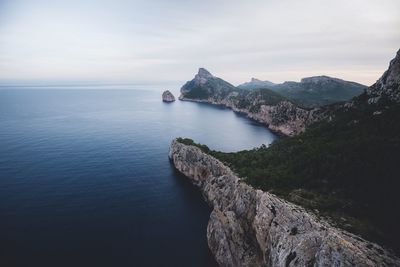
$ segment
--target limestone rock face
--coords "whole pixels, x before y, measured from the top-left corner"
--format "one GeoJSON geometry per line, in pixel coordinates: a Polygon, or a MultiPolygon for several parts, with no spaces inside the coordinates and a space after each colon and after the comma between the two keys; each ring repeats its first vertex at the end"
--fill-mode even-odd
{"type": "Polygon", "coordinates": [[[398,50],[396,56],[390,63],[388,69],[377,82],[368,89],[366,93],[368,97],[368,104],[378,104],[387,102],[387,101],[391,102],[400,103],[400,50],[398,50]]]}
{"type": "Polygon", "coordinates": [[[163,92],[162,96],[162,100],[165,102],[174,102],[175,100],[175,98],[173,94],[168,90],[167,90],[163,92]]]}
{"type": "Polygon", "coordinates": [[[255,110],[247,107],[241,107],[236,97],[235,99],[236,92],[231,92],[225,99],[210,97],[206,99],[195,99],[187,98],[181,95],[180,100],[209,103],[216,105],[222,105],[231,109],[236,112],[244,114],[248,117],[256,121],[264,124],[273,131],[284,135],[291,136],[304,132],[307,126],[324,118],[324,110],[316,108],[309,110],[301,108],[289,101],[284,100],[276,104],[263,103],[263,101],[257,98],[250,100],[253,106],[259,105],[259,109],[255,110]]]}
{"type": "Polygon", "coordinates": [[[287,202],[269,193],[257,190],[242,182],[227,166],[194,146],[185,145],[173,139],[169,152],[169,158],[178,170],[189,178],[195,185],[199,187],[205,199],[213,208],[207,228],[208,245],[220,266],[400,266],[400,260],[378,245],[367,241],[359,237],[331,226],[326,222],[307,212],[303,208],[287,202]]]}

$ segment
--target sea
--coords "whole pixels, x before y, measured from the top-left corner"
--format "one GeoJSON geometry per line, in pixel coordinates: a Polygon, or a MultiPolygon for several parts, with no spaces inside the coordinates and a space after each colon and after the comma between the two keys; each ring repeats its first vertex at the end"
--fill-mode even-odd
{"type": "MultiPolygon", "coordinates": [[[[111,85],[75,86],[44,86],[26,87],[0,86],[0,266],[52,266],[217,266],[207,246],[206,229],[211,210],[203,200],[199,191],[182,175],[175,170],[168,158],[168,150],[172,139],[178,137],[188,137],[213,149],[230,152],[249,149],[273,142],[277,137],[264,126],[228,109],[214,105],[180,101],[165,103],[161,101],[162,88],[149,86],[111,85]]],[[[172,89],[175,96],[179,96],[179,89],[172,89]]]]}

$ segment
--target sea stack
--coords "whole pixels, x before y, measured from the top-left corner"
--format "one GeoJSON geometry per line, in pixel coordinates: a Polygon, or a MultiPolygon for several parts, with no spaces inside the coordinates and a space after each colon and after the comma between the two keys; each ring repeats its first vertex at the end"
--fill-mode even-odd
{"type": "Polygon", "coordinates": [[[163,92],[162,96],[162,100],[165,102],[174,102],[175,100],[175,98],[173,94],[168,90],[167,90],[163,92]]]}

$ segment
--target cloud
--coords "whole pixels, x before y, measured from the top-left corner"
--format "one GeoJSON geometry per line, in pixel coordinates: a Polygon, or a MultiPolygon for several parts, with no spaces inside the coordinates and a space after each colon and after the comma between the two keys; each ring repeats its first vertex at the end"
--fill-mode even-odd
{"type": "Polygon", "coordinates": [[[396,11],[400,9],[400,2],[396,0],[319,1],[315,0],[297,1],[293,0],[273,1],[262,0],[248,1],[183,1],[179,0],[167,1],[88,0],[84,1],[36,0],[0,1],[0,7],[5,6],[0,23],[0,79],[85,80],[126,81],[180,81],[190,79],[198,67],[205,67],[233,83],[239,83],[254,76],[278,82],[286,80],[297,80],[305,76],[324,74],[370,84],[379,77],[398,48],[400,19],[396,11]]]}

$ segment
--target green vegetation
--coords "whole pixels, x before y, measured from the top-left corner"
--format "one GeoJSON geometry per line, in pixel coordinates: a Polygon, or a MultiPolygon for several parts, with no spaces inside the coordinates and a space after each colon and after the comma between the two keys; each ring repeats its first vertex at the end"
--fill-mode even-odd
{"type": "Polygon", "coordinates": [[[197,99],[206,99],[211,95],[208,89],[206,88],[200,87],[196,87],[190,91],[184,94],[186,98],[197,99]]]}
{"type": "Polygon", "coordinates": [[[180,137],[176,139],[178,142],[186,145],[190,145],[195,146],[199,148],[204,152],[206,153],[210,153],[211,151],[208,146],[196,143],[191,139],[189,138],[182,138],[180,137]]]}
{"type": "Polygon", "coordinates": [[[192,80],[187,82],[183,87],[186,90],[184,94],[185,98],[196,99],[206,99],[212,96],[217,96],[223,98],[227,96],[232,90],[236,90],[234,86],[219,78],[215,77],[209,79],[204,83],[198,84],[196,80],[192,80]]]}
{"type": "Polygon", "coordinates": [[[342,109],[336,112],[335,118],[331,121],[315,124],[304,133],[295,137],[278,139],[269,147],[264,146],[251,150],[242,151],[235,153],[226,153],[214,151],[203,145],[198,145],[204,152],[209,153],[227,164],[246,182],[257,188],[274,193],[288,200],[313,210],[317,209],[321,215],[329,217],[339,226],[372,240],[387,244],[398,250],[398,241],[400,237],[399,222],[397,214],[400,209],[400,197],[398,197],[398,189],[400,185],[400,105],[390,107],[384,106],[377,112],[368,105],[359,105],[357,109],[349,111],[342,109]]]}
{"type": "Polygon", "coordinates": [[[260,109],[261,105],[276,105],[281,102],[287,100],[285,101],[290,101],[290,100],[269,89],[256,89],[252,90],[240,89],[233,90],[238,94],[235,96],[231,96],[229,99],[236,103],[236,107],[242,109],[247,109],[253,113],[257,113],[260,109]]]}

